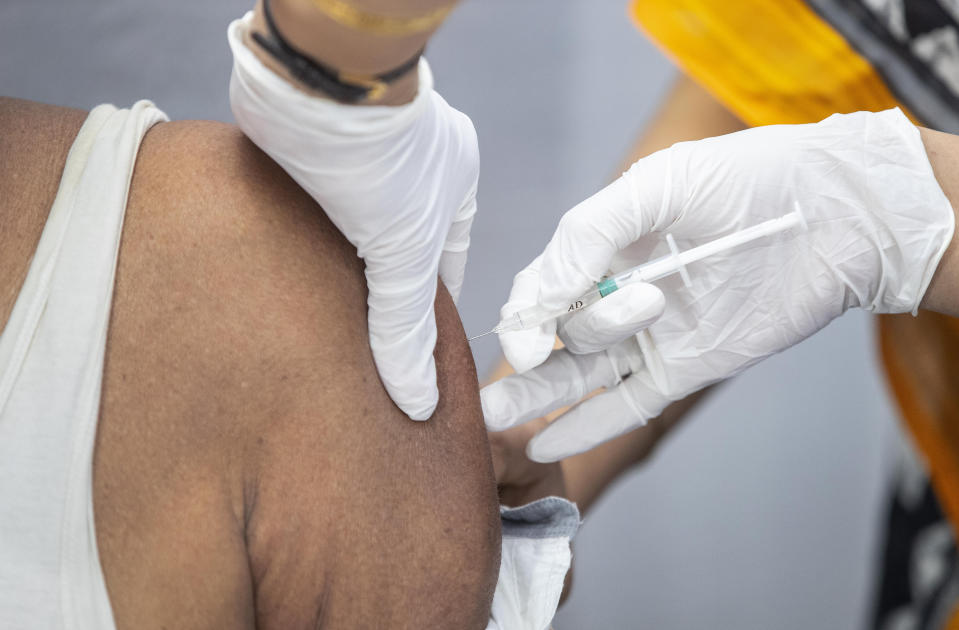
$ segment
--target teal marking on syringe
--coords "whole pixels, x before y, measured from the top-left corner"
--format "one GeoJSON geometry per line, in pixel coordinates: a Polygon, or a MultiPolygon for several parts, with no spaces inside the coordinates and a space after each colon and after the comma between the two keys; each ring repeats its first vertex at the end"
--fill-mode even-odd
{"type": "Polygon", "coordinates": [[[597,288],[601,296],[605,297],[611,293],[616,291],[619,287],[616,282],[615,278],[611,277],[603,280],[597,283],[597,288]]]}

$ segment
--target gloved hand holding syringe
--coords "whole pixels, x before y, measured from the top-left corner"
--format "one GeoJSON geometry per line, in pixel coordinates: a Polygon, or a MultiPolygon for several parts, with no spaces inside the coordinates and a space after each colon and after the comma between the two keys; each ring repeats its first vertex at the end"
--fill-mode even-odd
{"type": "Polygon", "coordinates": [[[530,329],[547,321],[584,309],[624,286],[640,282],[650,283],[678,272],[687,286],[691,283],[686,265],[759,239],[798,227],[806,230],[806,223],[798,203],[793,212],[729,234],[683,252],[680,252],[671,234],[666,234],[665,238],[670,250],[668,254],[613,275],[598,282],[595,287],[567,306],[556,309],[548,309],[538,304],[521,310],[503,319],[491,330],[472,337],[470,341],[486,335],[530,329]]]}
{"type": "Polygon", "coordinates": [[[670,403],[728,378],[804,340],[853,307],[876,313],[916,312],[956,227],[953,209],[937,181],[918,130],[899,110],[883,112],[836,115],[813,125],[773,125],[694,142],[679,143],[639,160],[618,179],[566,213],[542,253],[515,276],[509,299],[499,312],[507,325],[525,310],[542,304],[554,315],[583,293],[595,289],[604,271],[631,268],[625,280],[615,277],[618,290],[565,317],[499,335],[505,357],[518,372],[483,388],[481,397],[487,428],[497,431],[574,405],[530,440],[526,453],[535,461],[555,461],[586,450],[657,418],[670,403]],[[799,204],[807,229],[755,241],[749,247],[729,248],[785,227],[765,222],[799,204]],[[647,263],[648,253],[667,232],[688,251],[647,263]],[[693,282],[647,281],[709,256],[689,270],[693,282]],[[554,348],[557,334],[565,347],[554,348]]]}

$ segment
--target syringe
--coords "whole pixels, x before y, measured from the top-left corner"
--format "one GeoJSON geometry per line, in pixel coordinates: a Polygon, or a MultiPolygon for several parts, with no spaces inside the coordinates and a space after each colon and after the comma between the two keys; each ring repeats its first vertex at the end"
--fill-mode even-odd
{"type": "Polygon", "coordinates": [[[683,252],[679,251],[671,234],[665,236],[670,253],[599,281],[593,289],[568,305],[554,310],[535,305],[519,311],[503,319],[491,330],[470,338],[470,341],[492,333],[501,333],[529,329],[552,319],[586,308],[624,286],[638,282],[652,282],[676,273],[680,274],[685,284],[690,286],[690,280],[686,266],[692,263],[761,238],[800,226],[805,230],[807,226],[797,201],[794,211],[778,218],[772,219],[727,235],[683,252]]]}

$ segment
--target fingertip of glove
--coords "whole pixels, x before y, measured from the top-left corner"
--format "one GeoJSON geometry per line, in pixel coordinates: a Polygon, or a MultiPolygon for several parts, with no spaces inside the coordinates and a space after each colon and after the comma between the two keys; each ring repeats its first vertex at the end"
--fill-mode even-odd
{"type": "Polygon", "coordinates": [[[373,352],[382,383],[393,402],[412,420],[424,421],[429,419],[435,411],[439,400],[439,393],[436,381],[436,373],[435,360],[431,354],[421,360],[417,357],[408,356],[404,357],[405,361],[401,363],[395,359],[395,355],[390,355],[379,352],[373,352]]]}
{"type": "Polygon", "coordinates": [[[666,305],[666,300],[663,291],[658,287],[652,284],[641,282],[623,288],[631,294],[631,300],[645,313],[648,318],[655,318],[661,315],[666,305]]]}
{"type": "Polygon", "coordinates": [[[624,287],[613,293],[599,302],[595,311],[602,314],[600,325],[611,326],[626,326],[637,331],[647,327],[660,318],[666,308],[666,299],[662,291],[654,285],[646,283],[636,283],[624,287]]]}
{"type": "Polygon", "coordinates": [[[419,422],[424,422],[430,419],[435,411],[437,405],[436,403],[426,406],[412,408],[408,411],[404,409],[410,419],[419,422]]]}
{"type": "Polygon", "coordinates": [[[509,427],[509,418],[502,401],[502,387],[499,380],[485,387],[480,390],[480,397],[484,420],[487,430],[495,432],[502,431],[509,427]]]}
{"type": "Polygon", "coordinates": [[[435,377],[431,388],[419,396],[405,400],[397,400],[394,395],[394,400],[398,406],[411,420],[421,422],[430,419],[434,413],[438,405],[438,390],[435,384],[435,377]]]}
{"type": "Polygon", "coordinates": [[[555,341],[555,320],[534,329],[510,332],[500,334],[500,343],[507,360],[517,373],[522,373],[526,372],[542,363],[549,355],[553,348],[555,341]]]}
{"type": "Polygon", "coordinates": [[[570,455],[575,451],[570,452],[550,436],[548,432],[549,426],[527,442],[526,454],[529,459],[535,462],[546,464],[556,462],[570,455]]]}

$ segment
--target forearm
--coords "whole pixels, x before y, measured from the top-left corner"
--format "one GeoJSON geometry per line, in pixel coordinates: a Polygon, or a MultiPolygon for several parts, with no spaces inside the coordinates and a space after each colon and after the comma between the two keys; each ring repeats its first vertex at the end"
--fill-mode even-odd
{"type": "Polygon", "coordinates": [[[745,124],[701,86],[688,76],[681,74],[677,78],[650,122],[636,141],[617,171],[616,176],[625,171],[636,161],[659,150],[665,149],[678,142],[697,140],[739,131],[746,128],[745,124]]]}
{"type": "MultiPolygon", "coordinates": [[[[959,206],[959,136],[920,128],[920,133],[934,173],[939,184],[953,208],[954,214],[959,206]]],[[[922,308],[953,316],[959,316],[959,240],[954,236],[943,257],[921,303],[922,308]]]]}
{"type": "MultiPolygon", "coordinates": [[[[391,71],[412,58],[421,50],[455,5],[455,0],[270,0],[270,8],[275,24],[289,44],[308,57],[343,74],[368,77],[391,71]]],[[[382,105],[402,104],[413,99],[418,85],[416,68],[390,84],[385,94],[375,102],[382,105]]],[[[248,37],[246,43],[265,64],[298,87],[309,90],[291,77],[288,71],[248,37]]],[[[268,32],[263,12],[263,0],[258,0],[254,12],[253,30],[262,33],[268,32]]]]}
{"type": "Polygon", "coordinates": [[[570,457],[562,461],[563,471],[569,499],[577,504],[581,512],[585,514],[606,490],[617,478],[645,460],[649,456],[663,438],[674,429],[712,388],[707,388],[674,403],[665,409],[661,416],[651,421],[647,426],[637,429],[584,453],[570,457]]]}

